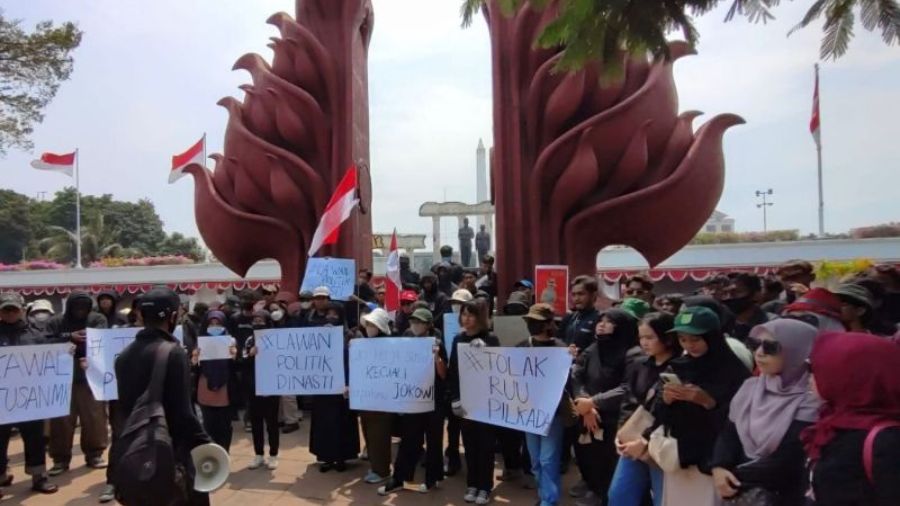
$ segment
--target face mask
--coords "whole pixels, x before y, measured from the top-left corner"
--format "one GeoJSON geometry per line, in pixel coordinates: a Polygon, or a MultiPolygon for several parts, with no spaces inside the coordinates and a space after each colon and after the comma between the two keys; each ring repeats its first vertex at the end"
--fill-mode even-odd
{"type": "Polygon", "coordinates": [[[340,319],[336,318],[329,318],[327,319],[326,320],[328,325],[337,326],[341,325],[340,319]]]}
{"type": "Polygon", "coordinates": [[[31,318],[33,322],[39,323],[43,323],[49,320],[51,314],[42,312],[40,313],[34,314],[31,318]]]}
{"type": "Polygon", "coordinates": [[[271,317],[273,321],[277,321],[275,322],[281,321],[284,316],[284,312],[280,310],[276,310],[271,313],[271,317]]]}
{"type": "Polygon", "coordinates": [[[750,308],[753,304],[753,300],[748,296],[722,300],[722,303],[731,310],[734,314],[740,314],[750,308]]]}
{"type": "Polygon", "coordinates": [[[262,324],[253,324],[252,326],[254,330],[258,330],[265,329],[266,327],[266,325],[262,324]]]}
{"type": "Polygon", "coordinates": [[[216,336],[223,335],[225,330],[225,328],[221,326],[210,326],[207,328],[207,332],[212,336],[216,336]]]}
{"type": "Polygon", "coordinates": [[[378,336],[379,332],[380,332],[379,329],[373,326],[366,326],[365,329],[366,335],[369,337],[374,337],[378,336]]]}
{"type": "Polygon", "coordinates": [[[428,325],[421,323],[412,323],[411,328],[412,332],[417,336],[424,336],[428,330],[428,325]]]}
{"type": "Polygon", "coordinates": [[[307,310],[311,308],[312,304],[311,302],[301,302],[300,305],[303,310],[307,310]]]}
{"type": "Polygon", "coordinates": [[[451,309],[454,314],[459,314],[460,310],[460,305],[454,304],[455,305],[451,305],[451,309]]]}

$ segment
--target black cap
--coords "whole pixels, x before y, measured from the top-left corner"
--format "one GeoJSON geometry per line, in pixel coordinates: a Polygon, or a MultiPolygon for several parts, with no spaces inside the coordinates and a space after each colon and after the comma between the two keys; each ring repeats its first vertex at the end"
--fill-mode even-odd
{"type": "Polygon", "coordinates": [[[144,294],[140,299],[139,306],[141,313],[145,318],[163,320],[172,314],[178,311],[180,304],[179,296],[172,290],[166,287],[156,287],[144,294]]]}

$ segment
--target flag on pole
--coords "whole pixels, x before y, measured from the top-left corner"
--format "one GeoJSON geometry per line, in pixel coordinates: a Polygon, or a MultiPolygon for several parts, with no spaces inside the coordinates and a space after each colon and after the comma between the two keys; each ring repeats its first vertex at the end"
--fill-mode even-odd
{"type": "Polygon", "coordinates": [[[390,245],[390,251],[387,258],[386,271],[385,304],[385,310],[389,312],[396,312],[400,307],[400,293],[402,289],[402,285],[400,273],[400,260],[397,242],[397,236],[396,229],[394,229],[390,245]]]}
{"type": "Polygon", "coordinates": [[[173,183],[183,176],[183,169],[192,164],[198,164],[205,167],[205,134],[201,139],[186,151],[172,157],[172,166],[169,177],[168,182],[173,183]]]}
{"type": "Polygon", "coordinates": [[[31,166],[35,169],[60,172],[72,177],[76,159],[76,152],[65,154],[43,153],[40,158],[31,162],[31,166]]]}
{"type": "Polygon", "coordinates": [[[816,65],[815,84],[812,112],[810,123],[810,131],[814,139],[817,146],[821,146],[820,127],[819,87],[819,82],[818,65],[816,65]]]}
{"type": "Polygon", "coordinates": [[[335,190],[325,209],[311,242],[308,254],[312,258],[322,246],[338,243],[340,225],[348,219],[353,209],[359,202],[357,195],[357,169],[354,164],[347,171],[335,190]]]}

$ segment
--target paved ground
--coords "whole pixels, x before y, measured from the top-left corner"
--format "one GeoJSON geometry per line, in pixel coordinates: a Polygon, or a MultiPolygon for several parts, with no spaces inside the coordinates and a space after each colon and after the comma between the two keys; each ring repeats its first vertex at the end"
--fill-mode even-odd
{"type": "MultiPolygon", "coordinates": [[[[361,479],[367,470],[367,462],[351,463],[345,473],[320,473],[307,449],[309,419],[301,423],[301,431],[282,436],[280,464],[276,471],[245,469],[253,454],[250,436],[235,424],[234,444],[231,449],[231,475],[227,484],[213,495],[212,504],[226,506],[305,505],[335,504],[364,506],[380,504],[395,505],[463,505],[464,473],[444,481],[439,489],[423,495],[411,490],[385,497],[376,495],[376,486],[365,484],[361,479]]],[[[21,440],[15,437],[10,446],[11,469],[16,481],[12,486],[3,490],[4,498],[0,500],[0,505],[50,506],[61,505],[97,505],[97,498],[105,483],[104,471],[85,468],[77,447],[72,470],[63,475],[52,479],[61,489],[56,495],[44,496],[30,493],[30,478],[24,474],[21,440]]],[[[534,491],[524,489],[518,484],[497,482],[493,503],[523,506],[534,504],[536,496],[534,491]]],[[[571,471],[564,478],[564,485],[571,485],[576,479],[576,472],[571,471]]],[[[424,470],[417,471],[417,479],[424,479],[424,470]]],[[[565,503],[571,503],[570,499],[566,497],[565,503]]]]}

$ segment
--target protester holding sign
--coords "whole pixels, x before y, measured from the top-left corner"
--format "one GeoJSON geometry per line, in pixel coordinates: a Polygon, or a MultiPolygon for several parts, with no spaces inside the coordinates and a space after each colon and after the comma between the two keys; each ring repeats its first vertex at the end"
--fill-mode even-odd
{"type": "MultiPolygon", "coordinates": [[[[324,473],[333,469],[339,472],[346,471],[345,461],[357,458],[360,449],[359,428],[356,412],[349,410],[346,387],[342,394],[312,396],[312,408],[309,441],[309,449],[316,457],[320,465],[319,470],[324,473]]],[[[340,328],[344,339],[343,355],[344,385],[349,382],[348,336],[344,324],[340,305],[334,303],[323,315],[330,315],[324,326],[340,328]]]]}
{"type": "MultiPolygon", "coordinates": [[[[364,479],[365,483],[378,484],[388,480],[391,474],[390,470],[391,458],[391,442],[392,424],[394,415],[390,413],[371,411],[360,411],[362,429],[368,453],[371,470],[364,479]]],[[[362,317],[363,328],[367,338],[387,337],[391,335],[390,318],[385,310],[379,308],[362,317]]]]}
{"type": "MultiPolygon", "coordinates": [[[[246,340],[243,356],[244,375],[251,393],[248,408],[255,456],[248,469],[257,469],[265,464],[268,470],[275,470],[278,465],[278,458],[280,438],[278,419],[280,400],[280,396],[271,396],[257,395],[255,382],[256,372],[256,356],[258,351],[254,335],[246,340]],[[269,446],[269,461],[264,461],[264,429],[268,436],[269,446]]],[[[256,332],[271,327],[270,314],[264,310],[259,310],[254,313],[252,324],[256,332]]]]}
{"type": "Polygon", "coordinates": [[[434,410],[424,413],[408,413],[400,416],[400,427],[401,441],[394,464],[393,476],[386,484],[378,489],[379,495],[385,495],[402,488],[405,481],[413,481],[415,471],[422,454],[422,441],[425,440],[425,460],[426,476],[425,483],[419,486],[419,492],[425,493],[434,488],[444,477],[442,452],[443,448],[443,428],[447,365],[447,355],[439,337],[440,333],[433,327],[433,315],[428,309],[420,308],[415,310],[409,318],[410,328],[403,336],[434,339],[433,349],[435,374],[434,379],[434,410]]]}
{"type": "Polygon", "coordinates": [[[79,364],[79,359],[86,357],[86,328],[107,328],[106,319],[100,314],[93,311],[93,301],[87,292],[73,291],[66,300],[65,313],[53,317],[47,324],[47,337],[52,342],[73,342],[76,346],[72,403],[70,416],[52,419],[50,423],[50,441],[49,454],[55,463],[49,472],[50,476],[55,476],[68,471],[72,457],[72,447],[76,424],[81,423],[80,443],[88,468],[104,469],[107,465],[103,458],[103,454],[108,445],[108,433],[106,407],[103,403],[96,400],[87,383],[85,372],[79,364]]]}
{"type": "Polygon", "coordinates": [[[614,443],[623,391],[621,387],[625,375],[628,351],[637,345],[637,322],[629,313],[614,309],[602,314],[595,328],[594,341],[579,356],[572,373],[576,410],[581,419],[581,431],[575,447],[577,463],[583,478],[588,486],[588,492],[575,504],[589,506],[598,505],[603,503],[618,460],[614,443]]]}
{"type": "MultiPolygon", "coordinates": [[[[461,425],[462,436],[465,447],[467,489],[464,496],[464,501],[479,504],[488,504],[493,490],[494,452],[495,432],[493,426],[473,420],[462,420],[461,425]]],[[[461,398],[459,357],[457,352],[459,344],[468,344],[473,347],[499,347],[499,339],[489,332],[487,305],[482,299],[462,304],[459,316],[461,331],[456,337],[451,350],[447,381],[453,415],[464,419],[466,413],[462,406],[461,398]]]]}
{"type": "MultiPolygon", "coordinates": [[[[201,410],[204,428],[216,444],[222,446],[226,451],[230,449],[233,431],[232,426],[233,405],[236,401],[233,376],[236,365],[237,345],[232,343],[230,352],[231,358],[208,360],[201,360],[201,346],[193,351],[191,361],[197,375],[197,402],[201,410]]],[[[207,316],[206,328],[201,330],[201,336],[225,336],[225,315],[220,311],[208,311],[207,316]]]]}
{"type": "MultiPolygon", "coordinates": [[[[8,445],[13,426],[17,428],[24,443],[26,473],[32,476],[32,490],[46,494],[57,493],[57,486],[49,482],[46,469],[45,450],[45,441],[43,432],[44,420],[33,420],[4,425],[0,425],[0,487],[9,486],[12,482],[12,475],[8,473],[8,445]]],[[[18,293],[5,292],[0,295],[0,348],[29,345],[42,344],[46,342],[38,330],[30,326],[24,319],[24,300],[18,293]]]]}

